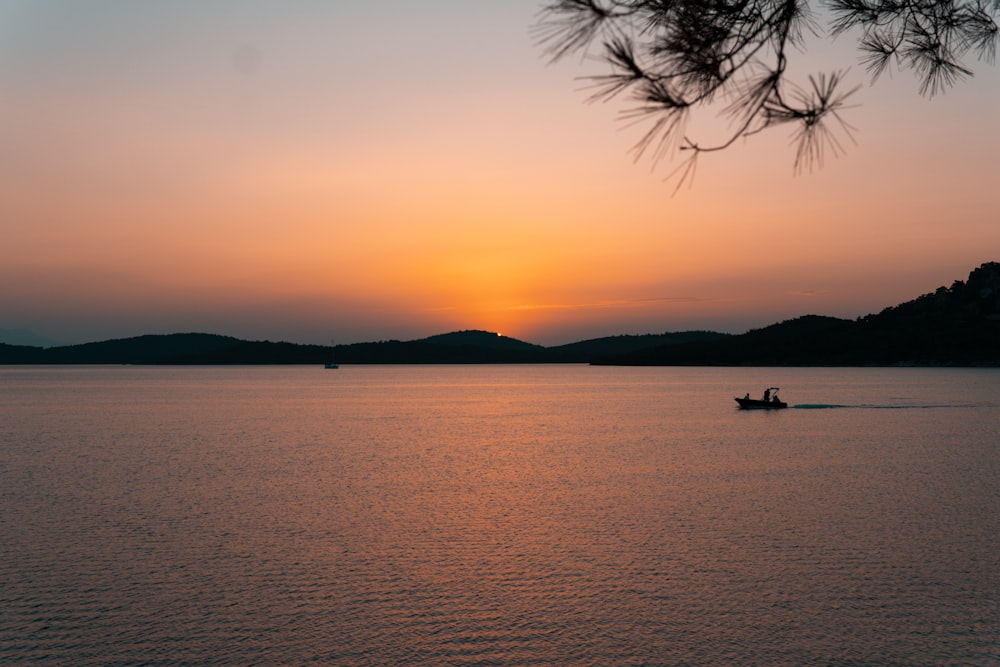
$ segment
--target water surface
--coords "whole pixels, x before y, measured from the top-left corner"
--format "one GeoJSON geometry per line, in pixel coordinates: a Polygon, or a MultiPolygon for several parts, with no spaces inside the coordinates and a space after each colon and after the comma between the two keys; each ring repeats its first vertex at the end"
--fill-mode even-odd
{"type": "Polygon", "coordinates": [[[0,367],[0,663],[74,665],[152,664],[523,665],[910,665],[991,665],[1000,663],[1000,371],[962,369],[707,369],[534,366],[344,367],[333,372],[316,367],[238,368],[0,367]],[[790,410],[738,411],[732,398],[777,384],[790,410]]]}

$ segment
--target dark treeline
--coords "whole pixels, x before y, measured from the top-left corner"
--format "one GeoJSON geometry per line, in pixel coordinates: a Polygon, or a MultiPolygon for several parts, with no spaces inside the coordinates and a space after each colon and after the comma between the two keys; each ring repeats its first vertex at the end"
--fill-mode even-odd
{"type": "Polygon", "coordinates": [[[702,331],[607,337],[548,348],[483,331],[461,331],[413,341],[396,340],[328,346],[245,340],[212,334],[192,333],[146,336],[51,348],[0,344],[0,364],[131,364],[184,365],[321,364],[332,359],[342,364],[427,364],[584,363],[626,365],[792,365],[811,366],[908,365],[1000,366],[1000,263],[990,262],[973,271],[968,278],[908,302],[856,320],[808,315],[738,335],[702,331]]]}
{"type": "Polygon", "coordinates": [[[595,363],[623,365],[783,365],[819,366],[893,365],[947,365],[1000,366],[1000,263],[990,262],[973,271],[966,282],[959,281],[913,300],[854,321],[810,315],[717,341],[695,342],[674,347],[659,347],[595,359],[595,363]]]}
{"type": "Polygon", "coordinates": [[[335,347],[264,341],[247,341],[219,335],[192,333],[147,336],[60,347],[46,348],[0,344],[0,364],[120,364],[193,365],[299,364],[321,364],[333,359],[342,364],[500,364],[523,363],[587,363],[598,357],[695,339],[719,339],[726,335],[713,333],[677,333],[637,336],[619,336],[548,348],[483,331],[461,331],[413,341],[394,340],[340,345],[335,347]]]}

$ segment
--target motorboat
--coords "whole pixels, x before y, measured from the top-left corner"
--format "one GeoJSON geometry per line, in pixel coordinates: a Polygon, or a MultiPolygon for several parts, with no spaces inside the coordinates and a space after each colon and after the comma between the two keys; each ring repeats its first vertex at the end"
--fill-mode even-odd
{"type": "Polygon", "coordinates": [[[777,394],[780,388],[774,387],[770,387],[765,389],[763,398],[759,399],[750,398],[749,393],[744,398],[734,398],[740,409],[778,409],[787,408],[788,404],[780,400],[777,394]]]}

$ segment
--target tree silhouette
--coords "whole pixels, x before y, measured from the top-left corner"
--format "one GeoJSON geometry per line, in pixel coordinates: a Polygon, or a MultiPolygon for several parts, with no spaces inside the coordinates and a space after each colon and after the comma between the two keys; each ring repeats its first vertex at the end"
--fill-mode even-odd
{"type": "MultiPolygon", "coordinates": [[[[809,76],[808,87],[785,80],[790,49],[803,46],[805,34],[821,35],[808,0],[554,0],[546,2],[534,30],[553,62],[600,44],[611,73],[589,77],[593,90],[590,101],[606,101],[628,93],[637,104],[622,114],[629,121],[650,120],[650,126],[633,149],[637,159],[648,153],[656,162],[677,150],[692,152],[681,168],[681,183],[691,174],[699,154],[726,149],[738,140],[779,125],[797,123],[795,171],[821,164],[825,153],[843,151],[834,129],[850,136],[851,127],[840,117],[848,99],[859,87],[843,90],[845,71],[809,76]],[[687,132],[693,114],[719,108],[731,123],[721,139],[703,145],[687,132]]],[[[1000,0],[827,0],[826,7],[832,17],[829,35],[858,32],[862,61],[875,79],[894,63],[920,77],[919,93],[933,97],[972,72],[962,62],[971,52],[981,60],[994,61],[1000,0]]]]}

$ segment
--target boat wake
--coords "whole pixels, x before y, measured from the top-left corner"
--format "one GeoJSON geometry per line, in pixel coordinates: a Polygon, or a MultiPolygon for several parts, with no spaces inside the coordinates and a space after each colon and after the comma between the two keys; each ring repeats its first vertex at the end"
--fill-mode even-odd
{"type": "Polygon", "coordinates": [[[982,407],[984,406],[969,404],[948,404],[894,405],[860,404],[856,405],[829,404],[798,404],[788,406],[794,409],[807,409],[811,410],[816,409],[933,409],[956,408],[967,408],[982,407]]]}
{"type": "Polygon", "coordinates": [[[856,406],[852,406],[833,404],[797,404],[789,406],[790,408],[799,409],[832,409],[841,408],[858,407],[856,406]]]}

